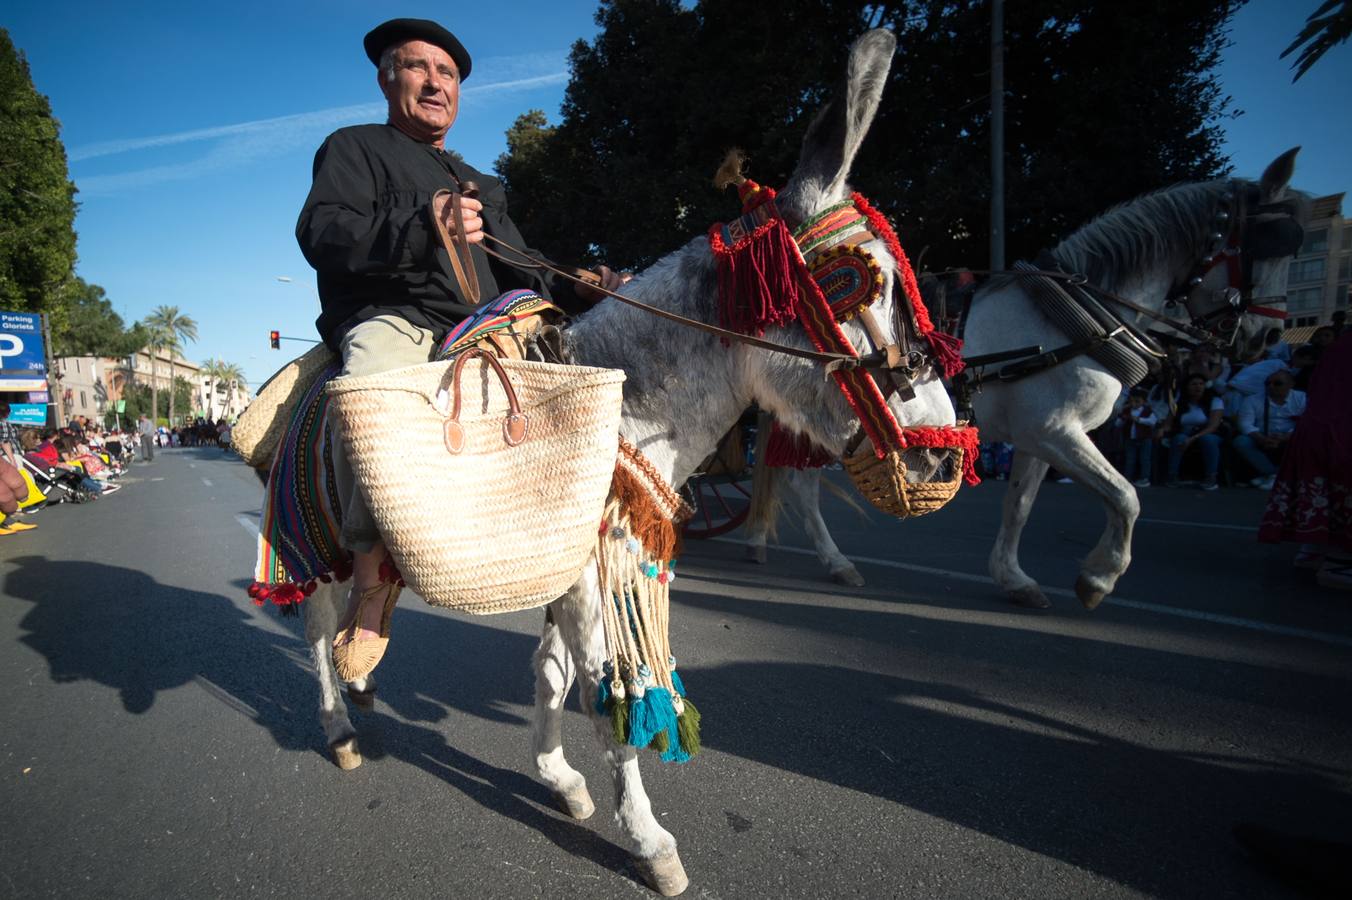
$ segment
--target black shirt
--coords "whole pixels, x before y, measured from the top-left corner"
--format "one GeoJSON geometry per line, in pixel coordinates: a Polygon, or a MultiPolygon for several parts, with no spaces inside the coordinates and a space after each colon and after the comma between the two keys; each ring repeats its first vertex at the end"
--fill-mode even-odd
{"type": "MultiPolygon", "coordinates": [[[[312,187],[300,215],[295,233],[304,256],[316,271],[322,311],[315,324],[326,343],[336,351],[344,334],[358,323],[383,314],[395,314],[440,335],[473,311],[460,294],[446,249],[441,246],[431,215],[431,199],[438,190],[457,190],[460,182],[473,181],[479,185],[484,231],[521,248],[525,241],[507,214],[505,192],[500,183],[430,144],[419,143],[390,125],[365,125],[340,129],[329,136],[316,154],[312,187]]],[[[488,301],[508,290],[525,287],[550,297],[550,286],[539,270],[517,267],[489,258],[477,244],[470,246],[482,300],[488,301]]]]}

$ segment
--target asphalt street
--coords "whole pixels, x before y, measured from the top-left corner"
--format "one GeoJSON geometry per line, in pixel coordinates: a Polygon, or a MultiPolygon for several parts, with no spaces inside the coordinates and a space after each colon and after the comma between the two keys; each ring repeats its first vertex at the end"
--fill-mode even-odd
{"type": "MultiPolygon", "coordinates": [[[[1254,529],[1264,498],[1255,490],[1144,490],[1132,568],[1098,611],[1083,611],[1069,589],[1103,522],[1098,502],[1077,485],[1045,484],[1022,547],[1024,563],[1056,604],[1045,613],[1006,606],[984,574],[1004,485],[966,488],[947,510],[903,524],[827,502],[836,538],[870,583],[861,589],[831,584],[793,525],[784,524],[766,567],[746,564],[733,540],[688,544],[673,590],[672,640],[689,693],[703,713],[705,752],[684,767],[643,759],[644,778],[659,820],[677,837],[695,898],[1123,898],[1298,897],[1246,857],[1230,833],[1242,821],[1352,842],[1352,597],[1317,587],[1309,573],[1290,567],[1293,548],[1257,544],[1254,529]]],[[[170,450],[128,473],[125,490],[94,503],[41,510],[34,531],[0,538],[0,677],[0,897],[650,897],[619,845],[612,798],[590,728],[572,700],[563,726],[569,759],[587,777],[599,811],[585,823],[565,818],[527,768],[532,653],[543,617],[539,611],[484,618],[437,611],[406,593],[397,611],[374,712],[353,714],[367,763],[346,773],[329,761],[300,623],[254,607],[244,593],[252,568],[261,487],[242,463],[215,450],[170,450]]]]}

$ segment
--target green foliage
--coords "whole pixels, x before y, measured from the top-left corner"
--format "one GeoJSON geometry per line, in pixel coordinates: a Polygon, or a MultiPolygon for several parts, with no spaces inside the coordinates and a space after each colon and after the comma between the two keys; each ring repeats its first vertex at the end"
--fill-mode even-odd
{"type": "MultiPolygon", "coordinates": [[[[642,267],[738,209],[733,194],[716,192],[709,182],[728,147],[739,146],[751,157],[747,175],[766,185],[781,186],[792,171],[807,124],[842,75],[849,43],[870,26],[886,25],[898,36],[898,49],[880,113],[854,167],[854,184],[895,220],[903,242],[914,257],[927,247],[926,267],[984,267],[988,258],[990,183],[989,0],[929,0],[884,6],[834,0],[787,0],[771,5],[742,0],[703,0],[688,9],[676,0],[601,0],[597,38],[574,45],[562,120],[554,127],[534,112],[520,118],[508,134],[509,150],[498,162],[514,216],[533,245],[561,261],[602,261],[614,267],[642,267]]],[[[1229,105],[1212,74],[1225,44],[1225,24],[1239,4],[1225,0],[1143,0],[1137,3],[1029,0],[1005,4],[1006,226],[1009,259],[1032,256],[1104,209],[1152,189],[1227,173],[1219,124],[1229,105]]]]}
{"type": "Polygon", "coordinates": [[[1347,41],[1352,34],[1352,0],[1327,0],[1307,18],[1306,23],[1293,42],[1281,53],[1279,58],[1284,58],[1304,45],[1291,67],[1297,70],[1292,80],[1297,81],[1326,53],[1336,45],[1347,41]]]}
{"type": "Polygon", "coordinates": [[[76,256],[74,224],[76,189],[68,177],[66,157],[57,120],[52,115],[48,99],[35,89],[24,54],[16,49],[7,31],[0,27],[0,308],[49,313],[54,331],[63,328],[67,319],[62,300],[62,287],[72,275],[76,256]]]}
{"type": "Polygon", "coordinates": [[[138,324],[129,330],[120,316],[115,312],[102,287],[88,283],[78,276],[67,282],[62,291],[61,301],[68,313],[62,325],[53,329],[53,356],[95,356],[120,358],[130,355],[143,347],[147,339],[147,333],[138,324]]]}
{"type": "MultiPolygon", "coordinates": [[[[171,384],[175,384],[174,367],[175,354],[179,352],[186,341],[197,341],[197,325],[191,317],[181,314],[176,306],[161,305],[155,308],[142,323],[158,347],[168,351],[170,363],[170,372],[171,384]]],[[[177,421],[177,410],[183,407],[177,402],[178,391],[171,391],[169,402],[169,421],[177,421]]]]}

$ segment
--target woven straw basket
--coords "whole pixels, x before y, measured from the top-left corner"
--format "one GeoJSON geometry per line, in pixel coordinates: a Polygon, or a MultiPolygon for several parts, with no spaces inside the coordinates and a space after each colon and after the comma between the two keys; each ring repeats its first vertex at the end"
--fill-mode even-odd
{"type": "Polygon", "coordinates": [[[269,468],[297,404],[323,370],[336,359],[335,354],[321,343],[286,365],[269,379],[241,415],[232,430],[231,444],[248,465],[257,468],[269,468]]]}
{"type": "Polygon", "coordinates": [[[874,506],[884,513],[901,518],[914,517],[938,510],[948,503],[956,494],[963,480],[963,450],[959,448],[947,448],[953,456],[950,462],[951,480],[912,483],[906,480],[907,467],[899,450],[890,451],[881,459],[876,457],[871,442],[866,442],[855,453],[843,459],[844,468],[858,491],[874,506]]]}
{"type": "Polygon", "coordinates": [[[624,374],[618,370],[497,359],[474,347],[452,361],[423,364],[369,376],[335,379],[327,388],[358,483],[362,484],[372,514],[407,584],[429,603],[481,615],[538,607],[562,595],[576,580],[593,551],[616,460],[624,374]]]}

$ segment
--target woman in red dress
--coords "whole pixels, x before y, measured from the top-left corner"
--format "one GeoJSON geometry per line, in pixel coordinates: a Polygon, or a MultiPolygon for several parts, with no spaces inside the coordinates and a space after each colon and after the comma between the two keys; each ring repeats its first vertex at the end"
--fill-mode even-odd
{"type": "Polygon", "coordinates": [[[1296,565],[1318,568],[1318,583],[1327,587],[1352,590],[1352,331],[1347,331],[1325,350],[1311,379],[1306,411],[1301,417],[1285,453],[1260,526],[1259,539],[1266,542],[1302,542],[1296,565]]]}

